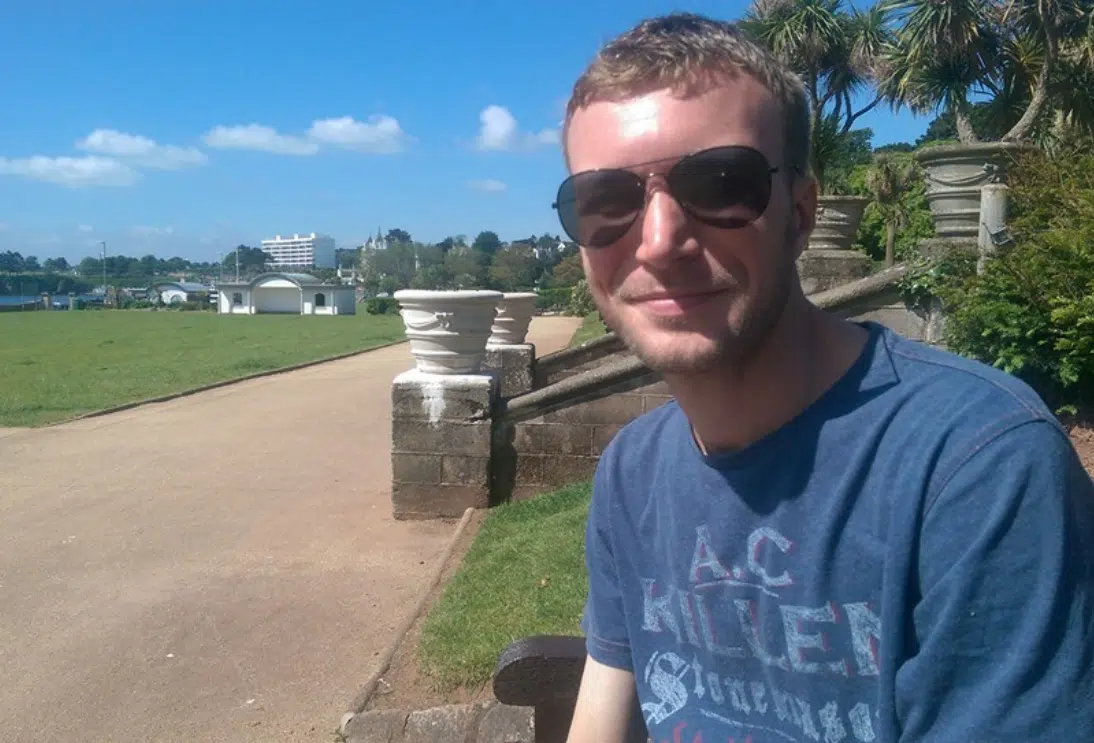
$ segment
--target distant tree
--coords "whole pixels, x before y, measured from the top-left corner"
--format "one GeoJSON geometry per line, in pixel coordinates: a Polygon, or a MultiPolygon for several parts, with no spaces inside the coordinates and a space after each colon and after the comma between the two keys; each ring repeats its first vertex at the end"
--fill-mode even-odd
{"type": "Polygon", "coordinates": [[[43,264],[44,270],[48,272],[61,272],[68,271],[70,267],[66,259],[62,257],[58,258],[46,258],[43,264]]]}
{"type": "MultiPolygon", "coordinates": [[[[100,275],[102,270],[102,263],[100,259],[92,257],[85,257],[80,262],[77,269],[80,275],[88,277],[100,275]]],[[[1,260],[3,255],[0,255],[1,260]]]]}
{"type": "Polygon", "coordinates": [[[20,272],[24,269],[24,261],[23,257],[20,253],[13,251],[6,251],[0,254],[0,271],[13,273],[20,272]]]}
{"type": "Polygon", "coordinates": [[[879,146],[874,148],[874,154],[889,153],[908,153],[914,151],[916,145],[906,142],[898,142],[879,146]]]}
{"type": "Polygon", "coordinates": [[[38,258],[32,255],[24,258],[23,270],[29,272],[37,272],[41,270],[38,258]]]}
{"type": "Polygon", "coordinates": [[[466,247],[456,247],[448,252],[445,257],[445,265],[448,272],[451,276],[452,286],[457,289],[482,288],[485,284],[489,260],[485,253],[466,247]]]}
{"type": "MultiPolygon", "coordinates": [[[[236,249],[226,254],[222,261],[222,266],[229,271],[234,271],[236,266],[236,255],[238,251],[239,270],[241,277],[261,272],[267,269],[269,256],[263,249],[240,244],[236,249]]],[[[181,270],[171,266],[169,260],[167,270],[172,271],[181,270]]]]}
{"type": "Polygon", "coordinates": [[[515,243],[500,250],[495,254],[488,273],[491,283],[498,289],[502,291],[515,291],[521,289],[533,288],[539,275],[541,269],[533,247],[525,243],[515,243]]]}
{"type": "Polygon", "coordinates": [[[579,254],[573,254],[562,259],[553,269],[550,279],[550,286],[555,287],[571,287],[584,278],[584,271],[580,256],[579,254]]]}
{"type": "Polygon", "coordinates": [[[396,228],[388,230],[388,231],[385,237],[386,242],[390,245],[397,244],[408,244],[412,242],[410,233],[409,233],[401,229],[396,228]]]}
{"type": "Polygon", "coordinates": [[[155,256],[151,254],[143,255],[139,260],[139,275],[147,276],[151,277],[156,275],[159,262],[155,256]]]}
{"type": "Polygon", "coordinates": [[[492,231],[484,231],[479,233],[472,244],[473,249],[492,257],[503,244],[496,233],[492,231]]]}
{"type": "Polygon", "coordinates": [[[337,267],[348,268],[357,264],[359,260],[359,248],[337,248],[335,252],[335,261],[337,267]]]}
{"type": "Polygon", "coordinates": [[[914,162],[907,158],[899,159],[890,155],[882,154],[877,156],[866,177],[866,185],[872,195],[874,207],[879,210],[886,228],[885,257],[885,267],[893,267],[895,260],[896,231],[907,223],[909,216],[904,195],[918,176],[914,162]]]}

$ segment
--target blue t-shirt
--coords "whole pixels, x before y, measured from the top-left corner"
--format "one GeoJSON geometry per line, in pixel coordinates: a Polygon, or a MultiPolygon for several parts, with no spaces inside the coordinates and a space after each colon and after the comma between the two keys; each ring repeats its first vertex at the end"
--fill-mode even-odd
{"type": "Polygon", "coordinates": [[[604,452],[597,471],[586,536],[589,594],[583,625],[589,654],[598,662],[634,672],[644,719],[653,740],[692,743],[848,743],[876,741],[971,743],[1094,741],[1094,489],[1065,432],[1031,388],[997,370],[903,338],[877,324],[865,323],[871,337],[858,361],[822,398],[780,429],[740,452],[705,456],[696,444],[686,417],[672,402],[627,424],[604,452]]]}

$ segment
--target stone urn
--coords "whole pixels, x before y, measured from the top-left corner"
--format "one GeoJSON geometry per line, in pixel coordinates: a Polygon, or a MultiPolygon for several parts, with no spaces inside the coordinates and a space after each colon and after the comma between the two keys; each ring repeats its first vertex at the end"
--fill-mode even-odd
{"type": "Polygon", "coordinates": [[[488,345],[518,345],[524,343],[535,308],[538,295],[534,292],[516,292],[514,293],[505,293],[497,305],[497,313],[493,321],[488,345]]]}
{"type": "Polygon", "coordinates": [[[931,211],[936,236],[941,239],[975,244],[979,236],[981,189],[985,184],[1005,182],[1006,168],[1012,157],[1028,147],[1019,143],[987,142],[987,143],[939,145],[924,147],[913,155],[925,172],[926,197],[931,211]]]}
{"type": "Polygon", "coordinates": [[[481,367],[498,302],[504,297],[500,292],[480,290],[441,291],[425,290],[403,290],[395,293],[394,298],[400,305],[406,333],[418,370],[424,373],[447,375],[478,373],[481,367]]]}
{"type": "Polygon", "coordinates": [[[818,197],[817,221],[808,243],[808,249],[831,250],[849,250],[853,244],[865,210],[870,201],[869,197],[859,196],[829,195],[818,197]]]}

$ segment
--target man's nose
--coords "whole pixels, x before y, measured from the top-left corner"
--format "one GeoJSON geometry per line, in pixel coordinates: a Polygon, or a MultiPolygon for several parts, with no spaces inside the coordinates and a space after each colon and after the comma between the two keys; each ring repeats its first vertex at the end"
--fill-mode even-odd
{"type": "Polygon", "coordinates": [[[641,242],[636,256],[640,262],[652,264],[661,264],[677,260],[694,251],[697,247],[694,240],[688,240],[689,217],[687,213],[670,193],[663,189],[652,189],[643,216],[641,242]]]}

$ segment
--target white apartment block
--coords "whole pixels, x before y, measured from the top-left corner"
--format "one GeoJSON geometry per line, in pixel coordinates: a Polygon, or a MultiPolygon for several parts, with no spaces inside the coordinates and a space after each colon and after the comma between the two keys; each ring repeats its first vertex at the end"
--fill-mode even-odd
{"type": "Polygon", "coordinates": [[[336,268],[335,242],[332,237],[312,232],[307,235],[295,234],[291,237],[277,235],[274,239],[262,240],[261,249],[268,254],[270,267],[293,267],[336,268]]]}

